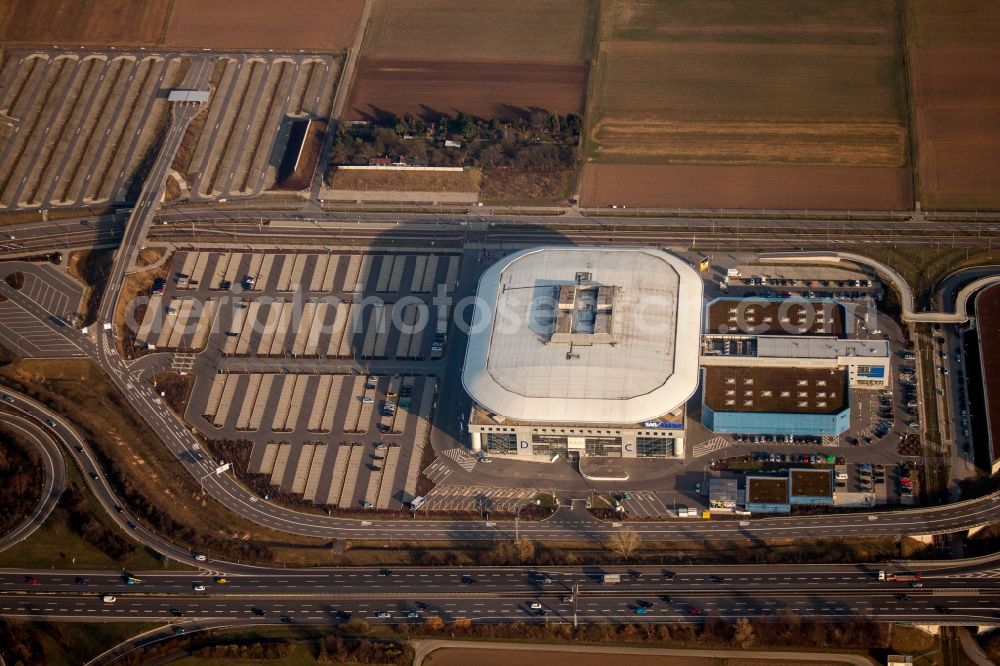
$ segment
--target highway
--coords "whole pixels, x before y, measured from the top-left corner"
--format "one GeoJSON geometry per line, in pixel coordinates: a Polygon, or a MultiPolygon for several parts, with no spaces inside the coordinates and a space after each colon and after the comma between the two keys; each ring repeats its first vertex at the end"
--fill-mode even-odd
{"type": "Polygon", "coordinates": [[[28,516],[13,529],[0,537],[0,551],[11,547],[27,538],[44,523],[56,505],[66,485],[66,467],[56,439],[46,432],[46,427],[35,419],[0,408],[0,420],[11,430],[37,449],[42,467],[43,479],[39,501],[28,516]]]}
{"type": "Polygon", "coordinates": [[[700,621],[707,617],[731,618],[772,616],[788,611],[800,617],[840,618],[849,617],[941,623],[1000,624],[1000,581],[995,562],[976,565],[922,569],[922,588],[912,588],[909,583],[878,581],[875,567],[855,566],[634,567],[546,568],[419,568],[262,571],[256,574],[225,575],[224,582],[210,572],[134,572],[121,574],[71,571],[37,572],[0,572],[0,611],[4,616],[55,619],[192,621],[196,618],[270,622],[283,615],[297,622],[330,623],[356,617],[372,622],[421,622],[434,615],[448,622],[462,617],[481,622],[572,621],[575,610],[578,622],[659,622],[700,621]],[[601,584],[599,575],[616,571],[621,577],[621,583],[601,584]],[[634,612],[644,601],[652,606],[645,614],[634,612]],[[534,614],[532,604],[540,604],[547,614],[534,614]],[[113,595],[117,601],[105,604],[102,595],[113,595]],[[126,584],[129,575],[142,582],[126,584]]]}
{"type": "MultiPolygon", "coordinates": [[[[726,219],[553,216],[523,216],[426,214],[307,212],[208,205],[158,211],[150,236],[156,240],[187,242],[203,241],[262,242],[296,239],[301,242],[329,242],[331,235],[367,242],[412,239],[452,241],[463,238],[470,227],[487,228],[485,243],[513,245],[544,242],[592,244],[651,244],[695,245],[708,242],[725,243],[727,248],[747,250],[756,248],[776,250],[806,247],[827,249],[846,244],[982,248],[984,242],[1000,235],[1000,221],[950,221],[946,229],[936,222],[917,220],[890,222],[855,220],[726,219]]],[[[0,229],[0,257],[94,244],[111,246],[121,238],[122,225],[111,216],[91,217],[13,224],[0,229]]]]}

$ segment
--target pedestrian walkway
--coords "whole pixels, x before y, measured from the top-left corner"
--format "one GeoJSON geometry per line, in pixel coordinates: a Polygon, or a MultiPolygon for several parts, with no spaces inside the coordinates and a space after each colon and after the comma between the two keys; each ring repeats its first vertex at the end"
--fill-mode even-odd
{"type": "Polygon", "coordinates": [[[733,445],[729,439],[719,436],[713,438],[695,445],[692,451],[692,457],[697,458],[705,456],[733,445]]]}
{"type": "Polygon", "coordinates": [[[476,467],[477,459],[465,450],[460,448],[454,448],[442,452],[442,454],[456,461],[465,471],[470,472],[476,467]]]}

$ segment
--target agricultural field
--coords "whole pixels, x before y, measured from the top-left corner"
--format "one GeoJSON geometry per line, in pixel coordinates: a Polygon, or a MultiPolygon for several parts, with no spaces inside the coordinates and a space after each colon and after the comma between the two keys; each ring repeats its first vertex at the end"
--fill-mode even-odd
{"type": "Polygon", "coordinates": [[[526,117],[532,108],[545,108],[562,114],[583,112],[598,0],[554,0],[544,3],[519,0],[496,5],[455,0],[376,0],[367,31],[361,60],[346,111],[348,120],[368,120],[410,112],[434,121],[442,113],[468,112],[479,117],[526,117]]]}
{"type": "Polygon", "coordinates": [[[908,41],[918,182],[918,197],[924,208],[970,209],[1000,207],[1000,163],[996,158],[1000,143],[1000,49],[1000,20],[994,3],[981,0],[962,3],[948,3],[914,0],[910,4],[908,41]]]}
{"type": "Polygon", "coordinates": [[[483,3],[464,0],[376,0],[366,35],[364,50],[367,55],[379,58],[424,60],[485,61],[575,63],[588,60],[591,56],[592,34],[598,3],[594,0],[548,0],[543,3],[532,0],[511,0],[501,3],[483,3]]]}
{"type": "Polygon", "coordinates": [[[355,81],[345,113],[348,119],[376,121],[408,112],[432,121],[444,114],[453,115],[462,110],[477,117],[510,119],[515,116],[527,117],[534,108],[551,110],[561,114],[583,113],[588,67],[584,64],[505,63],[499,62],[454,62],[378,59],[364,57],[360,62],[355,81]]]}
{"type": "Polygon", "coordinates": [[[777,207],[797,209],[906,210],[913,204],[910,169],[870,167],[832,167],[740,166],[618,164],[600,164],[586,165],[580,187],[581,198],[589,206],[622,205],[648,207],[759,209],[777,207]]]}
{"type": "Polygon", "coordinates": [[[178,47],[205,47],[225,49],[304,49],[337,50],[344,49],[352,43],[359,28],[365,0],[338,0],[331,2],[318,2],[314,0],[283,0],[279,3],[269,0],[173,0],[173,9],[165,37],[165,44],[178,47]]]}
{"type": "MultiPolygon", "coordinates": [[[[584,203],[597,205],[604,197],[588,200],[588,195],[611,191],[599,181],[625,172],[610,165],[675,165],[670,174],[684,182],[708,175],[713,180],[698,184],[698,190],[725,199],[750,184],[772,188],[749,197],[766,207],[825,207],[830,198],[816,179],[835,178],[830,183],[854,193],[870,190],[870,169],[900,169],[899,174],[877,180],[897,185],[880,197],[866,193],[861,198],[876,207],[890,208],[908,196],[909,139],[907,129],[899,8],[896,2],[793,0],[750,4],[731,0],[656,2],[647,0],[616,0],[605,5],[591,89],[583,195],[584,203]],[[682,165],[725,167],[782,167],[762,170],[695,169],[687,179],[682,165]],[[806,184],[807,188],[785,188],[786,180],[806,184]],[[809,205],[808,190],[816,191],[817,198],[809,205]],[[830,167],[858,167],[857,172],[830,167]]],[[[644,194],[644,205],[690,206],[703,195],[663,186],[659,198],[644,194]]],[[[659,187],[656,171],[628,170],[651,187],[659,187]]]]}
{"type": "Polygon", "coordinates": [[[159,41],[168,17],[171,0],[91,0],[87,2],[60,0],[0,0],[0,44],[64,44],[110,45],[153,44],[159,41]]]}

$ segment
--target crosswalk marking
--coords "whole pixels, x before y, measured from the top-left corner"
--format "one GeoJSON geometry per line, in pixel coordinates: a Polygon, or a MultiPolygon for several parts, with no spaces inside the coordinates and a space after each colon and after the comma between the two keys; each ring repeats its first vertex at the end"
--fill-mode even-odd
{"type": "Polygon", "coordinates": [[[704,456],[732,445],[732,442],[725,437],[717,436],[709,440],[696,444],[693,449],[692,453],[692,457],[696,458],[704,456]]]}
{"type": "Polygon", "coordinates": [[[459,448],[454,448],[441,452],[446,456],[454,460],[467,472],[471,472],[477,463],[477,459],[471,455],[466,450],[459,448]]]}

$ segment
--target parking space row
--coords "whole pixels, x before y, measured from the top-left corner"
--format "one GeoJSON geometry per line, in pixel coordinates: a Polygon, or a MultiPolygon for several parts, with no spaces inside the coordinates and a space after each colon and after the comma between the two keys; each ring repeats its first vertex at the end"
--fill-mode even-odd
{"type": "MultiPolygon", "coordinates": [[[[212,333],[225,334],[225,339],[221,345],[223,354],[236,357],[308,357],[418,360],[443,356],[444,336],[429,323],[429,316],[414,303],[379,303],[365,306],[350,302],[330,303],[323,301],[241,301],[221,307],[222,299],[212,298],[202,301],[194,298],[153,295],[143,311],[135,310],[139,323],[136,340],[140,347],[150,350],[176,350],[195,351],[203,349],[212,333]]],[[[448,306],[441,306],[440,318],[447,324],[448,306]]]]}
{"type": "Polygon", "coordinates": [[[430,294],[437,284],[444,284],[447,290],[453,290],[459,275],[460,255],[374,254],[359,255],[300,253],[277,254],[243,253],[216,251],[189,251],[179,253],[174,262],[174,283],[177,290],[190,291],[200,290],[228,291],[237,286],[256,292],[287,292],[300,290],[311,293],[397,293],[430,294]]]}
{"type": "Polygon", "coordinates": [[[255,432],[265,425],[270,432],[300,432],[322,433],[335,431],[362,434],[369,431],[377,402],[379,419],[375,429],[384,435],[402,434],[408,431],[412,423],[427,420],[431,410],[435,386],[434,378],[412,376],[394,377],[381,381],[387,385],[383,394],[379,390],[379,379],[353,375],[327,374],[219,373],[211,377],[211,384],[198,413],[216,429],[229,428],[239,431],[255,432]],[[270,418],[267,424],[262,423],[265,413],[270,418]]]}

